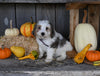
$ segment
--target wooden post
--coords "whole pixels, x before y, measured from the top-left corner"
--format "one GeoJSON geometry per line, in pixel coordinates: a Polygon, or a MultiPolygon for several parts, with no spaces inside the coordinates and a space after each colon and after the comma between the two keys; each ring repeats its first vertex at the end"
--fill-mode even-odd
{"type": "Polygon", "coordinates": [[[89,5],[88,8],[88,24],[89,22],[92,26],[93,24],[94,29],[95,29],[97,34],[97,38],[98,38],[99,30],[99,9],[100,11],[99,7],[100,5],[89,5]]]}
{"type": "Polygon", "coordinates": [[[79,23],[79,9],[71,9],[70,12],[70,41],[73,47],[74,47],[74,32],[75,28],[79,23]]]}

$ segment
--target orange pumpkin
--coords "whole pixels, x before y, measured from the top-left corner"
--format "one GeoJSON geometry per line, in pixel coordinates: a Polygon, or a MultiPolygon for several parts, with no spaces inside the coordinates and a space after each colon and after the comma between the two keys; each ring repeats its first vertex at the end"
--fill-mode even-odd
{"type": "Polygon", "coordinates": [[[86,54],[86,58],[90,61],[91,61],[91,62],[100,60],[100,51],[90,50],[92,51],[88,51],[86,54]]]}
{"type": "Polygon", "coordinates": [[[32,34],[33,28],[34,30],[35,23],[31,22],[27,22],[23,24],[22,24],[20,28],[20,30],[21,34],[27,37],[34,36],[32,34]]]}
{"type": "Polygon", "coordinates": [[[4,48],[4,47],[3,45],[1,49],[0,47],[0,59],[5,59],[11,56],[11,50],[8,48],[4,48]]]}

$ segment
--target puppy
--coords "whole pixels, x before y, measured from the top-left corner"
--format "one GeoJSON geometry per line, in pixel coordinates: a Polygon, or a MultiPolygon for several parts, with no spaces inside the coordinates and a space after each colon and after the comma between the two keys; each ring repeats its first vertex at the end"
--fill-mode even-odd
{"type": "Polygon", "coordinates": [[[39,46],[39,53],[40,51],[39,59],[40,57],[41,59],[46,51],[47,56],[45,60],[45,62],[49,63],[50,62],[52,61],[54,56],[56,56],[56,60],[59,61],[61,61],[65,59],[67,55],[66,56],[66,51],[71,51],[73,48],[70,42],[68,41],[64,38],[63,38],[61,34],[56,32],[55,30],[50,24],[48,20],[42,20],[38,22],[36,26],[35,33],[36,39],[39,46]]]}

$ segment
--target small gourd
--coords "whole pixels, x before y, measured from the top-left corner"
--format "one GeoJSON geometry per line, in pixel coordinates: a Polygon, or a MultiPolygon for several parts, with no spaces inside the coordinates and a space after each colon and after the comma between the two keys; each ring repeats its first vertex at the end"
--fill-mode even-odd
{"type": "Polygon", "coordinates": [[[0,49],[0,59],[5,59],[11,56],[11,50],[8,48],[4,48],[4,45],[2,45],[2,47],[0,49]]]}
{"type": "Polygon", "coordinates": [[[20,30],[21,34],[27,37],[35,37],[32,35],[32,31],[34,30],[35,23],[33,23],[33,20],[31,16],[31,22],[27,22],[21,25],[20,30]]]}
{"type": "Polygon", "coordinates": [[[79,64],[83,62],[86,54],[90,47],[92,47],[91,43],[90,45],[89,43],[85,48],[74,57],[74,61],[79,64]]]}
{"type": "Polygon", "coordinates": [[[23,47],[15,46],[11,46],[10,48],[13,54],[17,57],[21,57],[25,55],[25,49],[23,47]]]}
{"type": "Polygon", "coordinates": [[[12,28],[12,20],[10,20],[10,28],[7,28],[5,31],[5,35],[8,36],[18,36],[19,34],[19,30],[16,28],[12,28]]]}
{"type": "Polygon", "coordinates": [[[38,52],[36,51],[30,51],[32,52],[28,55],[17,59],[20,59],[18,60],[29,59],[27,58],[34,60],[38,58],[38,52]]]}

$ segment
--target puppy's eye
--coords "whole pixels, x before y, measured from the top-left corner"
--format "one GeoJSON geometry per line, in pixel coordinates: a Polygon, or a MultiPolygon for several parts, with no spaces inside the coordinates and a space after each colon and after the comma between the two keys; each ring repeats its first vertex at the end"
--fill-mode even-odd
{"type": "Polygon", "coordinates": [[[50,28],[46,27],[46,31],[47,30],[50,28]]]}
{"type": "Polygon", "coordinates": [[[41,29],[40,25],[38,28],[39,29],[41,29]]]}

